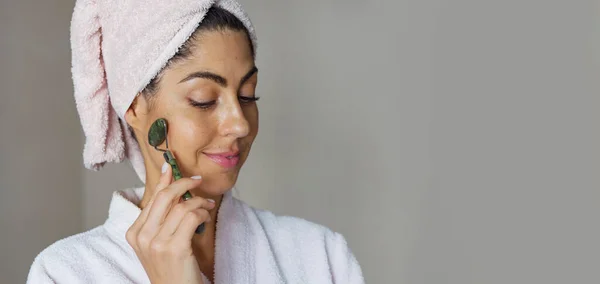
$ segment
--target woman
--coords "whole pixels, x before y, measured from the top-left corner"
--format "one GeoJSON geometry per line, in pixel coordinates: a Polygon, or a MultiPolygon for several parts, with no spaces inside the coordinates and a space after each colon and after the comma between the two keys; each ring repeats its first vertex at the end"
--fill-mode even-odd
{"type": "Polygon", "coordinates": [[[99,169],[105,162],[118,162],[127,157],[145,184],[143,188],[118,191],[113,194],[107,221],[97,228],[56,242],[37,256],[29,272],[28,283],[364,283],[361,270],[342,236],[323,227],[297,218],[276,216],[269,212],[252,208],[231,196],[231,191],[258,131],[258,112],[255,91],[258,71],[255,65],[256,39],[252,25],[235,1],[142,1],[78,0],[73,14],[71,34],[75,96],[86,138],[84,162],[88,168],[99,169]],[[159,118],[165,119],[167,144],[151,145],[147,133],[159,118]],[[173,168],[164,161],[162,149],[167,148],[174,154],[183,178],[174,181],[173,168]],[[194,196],[190,199],[181,199],[187,190],[194,196]]]}

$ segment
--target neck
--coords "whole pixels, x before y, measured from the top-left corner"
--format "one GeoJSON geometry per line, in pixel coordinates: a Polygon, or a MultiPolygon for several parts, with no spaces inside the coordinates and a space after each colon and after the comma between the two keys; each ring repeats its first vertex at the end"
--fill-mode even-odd
{"type": "Polygon", "coordinates": [[[214,200],[216,204],[215,209],[209,211],[210,216],[212,221],[205,224],[205,231],[201,234],[194,236],[192,240],[192,248],[200,269],[204,275],[208,277],[212,284],[214,281],[215,248],[216,236],[216,225],[218,221],[217,217],[223,200],[223,194],[214,200]]]}
{"type": "Polygon", "coordinates": [[[194,236],[192,240],[192,248],[199,267],[203,274],[214,284],[215,247],[216,233],[217,213],[221,200],[219,200],[215,209],[210,212],[211,218],[213,221],[205,224],[205,230],[202,234],[194,236]]]}

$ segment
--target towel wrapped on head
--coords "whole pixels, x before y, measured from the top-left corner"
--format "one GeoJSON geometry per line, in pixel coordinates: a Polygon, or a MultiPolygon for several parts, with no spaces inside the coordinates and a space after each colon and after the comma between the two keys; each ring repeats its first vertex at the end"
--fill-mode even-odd
{"type": "Polygon", "coordinates": [[[128,158],[141,181],[145,183],[145,168],[143,159],[138,143],[128,129],[124,116],[134,99],[157,74],[162,70],[169,60],[188,39],[196,29],[210,8],[216,6],[225,9],[237,17],[247,29],[256,51],[256,37],[254,29],[246,14],[236,0],[77,0],[71,24],[72,72],[74,87],[74,96],[86,139],[83,154],[84,166],[89,169],[98,170],[107,162],[121,162],[128,158]]]}

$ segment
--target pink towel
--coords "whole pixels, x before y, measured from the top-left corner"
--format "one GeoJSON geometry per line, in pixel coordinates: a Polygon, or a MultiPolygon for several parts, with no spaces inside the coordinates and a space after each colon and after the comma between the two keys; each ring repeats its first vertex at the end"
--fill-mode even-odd
{"type": "Polygon", "coordinates": [[[145,183],[145,168],[139,146],[128,129],[124,119],[124,115],[135,97],[160,71],[195,30],[210,7],[217,6],[229,11],[241,20],[249,31],[252,42],[256,51],[256,37],[253,26],[239,4],[233,0],[77,0],[71,23],[72,73],[74,85],[74,95],[86,139],[83,155],[84,164],[87,169],[99,170],[106,162],[122,162],[125,158],[129,160],[141,180],[145,183]]]}

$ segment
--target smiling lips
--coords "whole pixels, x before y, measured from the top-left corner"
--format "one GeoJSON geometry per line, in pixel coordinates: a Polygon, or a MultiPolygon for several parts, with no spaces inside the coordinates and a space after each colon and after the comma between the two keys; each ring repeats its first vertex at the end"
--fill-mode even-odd
{"type": "Polygon", "coordinates": [[[240,157],[239,155],[239,151],[235,151],[237,152],[226,152],[214,154],[205,153],[212,161],[221,166],[227,169],[230,169],[236,167],[239,162],[240,157]]]}

